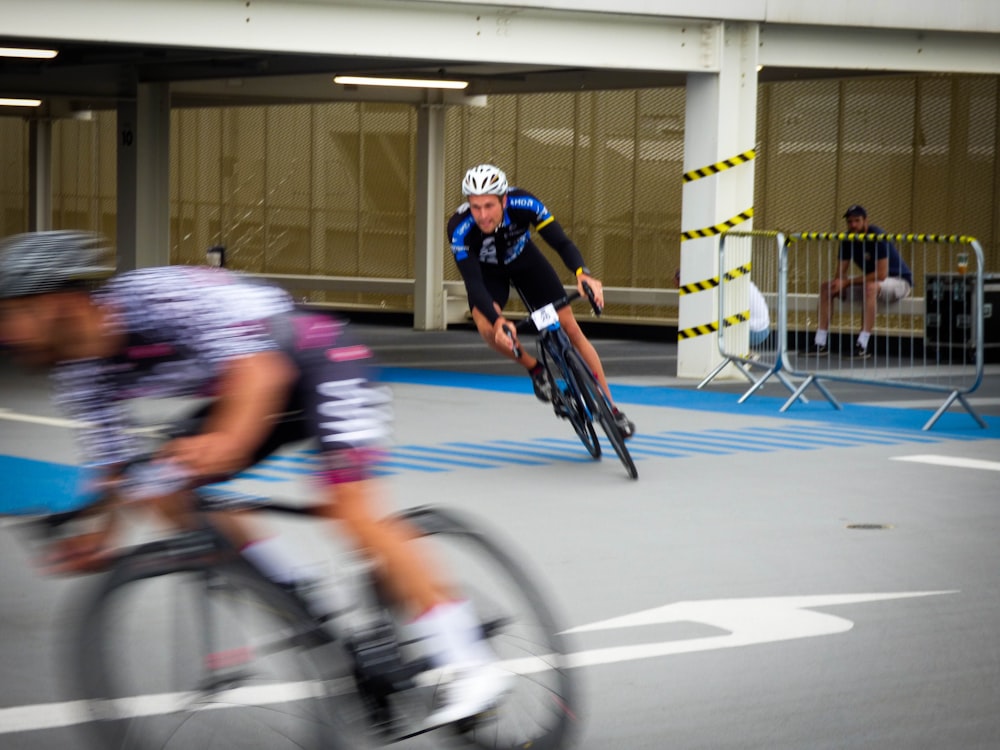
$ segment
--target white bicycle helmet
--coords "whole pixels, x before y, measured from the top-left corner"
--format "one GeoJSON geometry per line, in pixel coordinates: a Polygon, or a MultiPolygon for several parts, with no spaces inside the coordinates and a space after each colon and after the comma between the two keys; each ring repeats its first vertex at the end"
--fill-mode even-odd
{"type": "Polygon", "coordinates": [[[508,182],[505,173],[496,166],[488,164],[482,164],[468,170],[462,182],[462,191],[464,195],[492,195],[503,196],[508,192],[508,182]]]}
{"type": "Polygon", "coordinates": [[[106,241],[99,234],[72,230],[60,230],[25,233],[11,236],[0,242],[0,299],[47,293],[108,278],[114,273],[114,258],[106,241]]]}

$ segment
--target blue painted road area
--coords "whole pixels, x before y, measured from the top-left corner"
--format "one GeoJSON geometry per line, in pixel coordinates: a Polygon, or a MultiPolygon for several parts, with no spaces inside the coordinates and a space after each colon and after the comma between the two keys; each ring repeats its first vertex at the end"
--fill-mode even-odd
{"type": "MultiPolygon", "coordinates": [[[[733,414],[732,428],[642,430],[628,444],[637,464],[649,459],[677,459],[734,454],[813,451],[833,447],[932,445],[946,442],[1000,439],[1000,423],[987,417],[988,429],[981,429],[968,414],[957,410],[944,414],[931,431],[921,430],[928,416],[924,410],[847,404],[839,411],[821,399],[796,405],[783,414],[778,411],[785,399],[759,395],[739,405],[737,395],[671,387],[613,385],[618,404],[733,414]],[[742,424],[740,417],[781,417],[780,424],[742,424]]],[[[515,466],[535,466],[561,462],[591,462],[571,433],[565,437],[529,437],[478,441],[449,440],[446,430],[439,431],[440,439],[393,445],[377,471],[384,476],[410,473],[437,474],[462,470],[486,470],[515,466]]],[[[72,465],[0,454],[0,474],[6,478],[0,493],[0,514],[31,515],[72,510],[88,502],[79,490],[83,485],[80,469],[72,465]]],[[[470,389],[502,393],[527,393],[527,385],[523,377],[385,367],[381,374],[384,382],[442,388],[470,389]]],[[[315,456],[306,449],[273,456],[239,477],[265,483],[285,482],[310,473],[315,456]]],[[[602,443],[606,454],[614,454],[606,441],[602,443]]]]}

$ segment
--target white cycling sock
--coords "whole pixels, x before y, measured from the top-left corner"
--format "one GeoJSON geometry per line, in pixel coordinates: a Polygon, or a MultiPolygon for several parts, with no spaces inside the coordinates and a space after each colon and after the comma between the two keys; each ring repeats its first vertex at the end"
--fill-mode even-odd
{"type": "Polygon", "coordinates": [[[483,639],[480,622],[471,602],[464,600],[439,604],[415,620],[410,625],[416,637],[424,641],[426,654],[437,667],[455,664],[483,664],[495,661],[496,657],[483,639]]]}
{"type": "Polygon", "coordinates": [[[255,567],[271,580],[281,584],[290,584],[295,582],[306,568],[281,536],[271,536],[250,542],[240,550],[241,554],[255,567]]]}
{"type": "Polygon", "coordinates": [[[828,334],[828,330],[818,329],[815,334],[815,337],[814,341],[817,346],[824,346],[827,344],[828,334]]]}
{"type": "Polygon", "coordinates": [[[866,349],[871,336],[870,332],[863,331],[859,333],[857,343],[861,348],[866,349]]]}

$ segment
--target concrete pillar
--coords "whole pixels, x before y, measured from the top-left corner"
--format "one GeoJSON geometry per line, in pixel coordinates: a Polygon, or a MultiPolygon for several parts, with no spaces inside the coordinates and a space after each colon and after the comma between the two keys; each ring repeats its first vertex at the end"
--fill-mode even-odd
{"type": "Polygon", "coordinates": [[[718,336],[711,329],[719,324],[717,287],[710,285],[719,277],[718,258],[719,234],[727,228],[750,229],[753,199],[753,158],[741,157],[756,146],[756,123],[758,24],[724,22],[720,73],[690,73],[687,78],[684,168],[686,175],[700,169],[710,173],[684,183],[682,213],[681,278],[682,292],[679,305],[679,336],[677,376],[702,378],[722,361],[718,348],[718,336]],[[700,283],[710,288],[688,293],[683,286],[700,283]]]}
{"type": "Polygon", "coordinates": [[[439,101],[440,92],[428,92],[428,102],[419,106],[417,128],[416,239],[415,257],[414,324],[415,330],[443,330],[446,326],[444,306],[444,254],[446,250],[445,238],[444,181],[444,130],[445,108],[439,101]]]}
{"type": "Polygon", "coordinates": [[[119,102],[117,114],[117,242],[119,271],[168,264],[170,257],[169,231],[170,201],[169,190],[170,116],[169,83],[140,84],[136,86],[136,98],[119,102]]]}
{"type": "Polygon", "coordinates": [[[30,162],[29,185],[29,231],[44,231],[52,229],[52,121],[48,119],[32,119],[29,124],[29,158],[30,162]]]}

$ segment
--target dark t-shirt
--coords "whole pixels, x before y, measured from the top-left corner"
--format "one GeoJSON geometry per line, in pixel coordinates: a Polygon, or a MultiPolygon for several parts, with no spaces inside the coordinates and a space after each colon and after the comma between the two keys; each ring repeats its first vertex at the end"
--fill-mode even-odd
{"type": "MultiPolygon", "coordinates": [[[[856,239],[852,240],[842,240],[840,248],[840,260],[852,260],[866,274],[875,272],[877,261],[883,258],[888,258],[888,277],[898,277],[904,279],[912,286],[913,282],[912,272],[900,255],[894,244],[890,240],[876,239],[856,239]]],[[[882,235],[886,234],[885,230],[875,225],[869,225],[867,234],[882,235]]]]}

